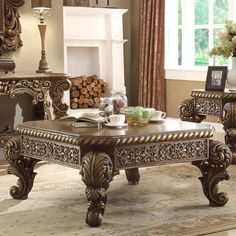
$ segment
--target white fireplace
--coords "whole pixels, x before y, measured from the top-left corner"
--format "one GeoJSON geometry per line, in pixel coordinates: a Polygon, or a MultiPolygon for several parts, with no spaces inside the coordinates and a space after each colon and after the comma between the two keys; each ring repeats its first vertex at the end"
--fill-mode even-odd
{"type": "Polygon", "coordinates": [[[87,76],[96,74],[100,78],[107,82],[110,90],[125,90],[124,65],[124,61],[123,44],[127,41],[123,39],[123,14],[128,11],[125,9],[98,8],[88,7],[63,7],[64,37],[64,71],[73,77],[74,76],[87,75],[87,76]]]}

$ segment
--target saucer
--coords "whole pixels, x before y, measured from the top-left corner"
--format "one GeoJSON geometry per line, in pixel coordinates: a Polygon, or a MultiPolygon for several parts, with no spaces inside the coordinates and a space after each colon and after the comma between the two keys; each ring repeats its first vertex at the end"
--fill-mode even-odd
{"type": "Polygon", "coordinates": [[[129,124],[125,123],[120,125],[116,125],[109,123],[105,123],[105,126],[109,127],[118,128],[122,128],[127,126],[129,124]]]}
{"type": "Polygon", "coordinates": [[[157,119],[150,119],[151,122],[162,122],[166,119],[164,118],[161,118],[157,119]]]}

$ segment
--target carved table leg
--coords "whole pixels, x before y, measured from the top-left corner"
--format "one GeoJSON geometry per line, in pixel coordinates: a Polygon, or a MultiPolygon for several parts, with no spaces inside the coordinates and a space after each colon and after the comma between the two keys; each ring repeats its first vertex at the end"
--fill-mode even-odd
{"type": "Polygon", "coordinates": [[[58,80],[54,83],[52,85],[49,92],[50,97],[52,100],[53,114],[54,112],[55,118],[56,119],[57,119],[67,115],[68,105],[64,103],[62,103],[62,99],[65,91],[69,90],[70,86],[70,82],[68,80],[64,79],[60,80],[58,80]]]}
{"type": "Polygon", "coordinates": [[[209,159],[207,160],[193,162],[192,164],[196,166],[200,169],[202,173],[202,177],[199,177],[200,182],[201,181],[204,193],[207,198],[208,198],[210,206],[224,206],[228,202],[228,198],[226,193],[222,192],[218,192],[219,188],[218,187],[218,182],[225,180],[229,180],[229,176],[226,170],[231,162],[232,158],[232,154],[229,148],[224,144],[220,142],[216,141],[210,140],[209,155],[209,159]]]}
{"type": "Polygon", "coordinates": [[[139,183],[140,178],[139,169],[137,168],[134,168],[130,169],[126,169],[125,171],[128,182],[131,185],[135,185],[139,183]]]}
{"type": "Polygon", "coordinates": [[[233,158],[232,163],[236,164],[236,104],[235,102],[231,102],[226,104],[225,105],[223,108],[223,116],[222,123],[224,127],[225,133],[225,142],[231,150],[233,155],[233,158]]]}
{"type": "Polygon", "coordinates": [[[206,116],[202,115],[200,115],[194,114],[194,100],[192,97],[191,99],[187,99],[182,102],[179,107],[180,119],[183,121],[188,121],[200,123],[202,120],[206,118],[206,116]]]}
{"type": "Polygon", "coordinates": [[[102,217],[104,213],[107,199],[106,191],[109,187],[109,183],[113,180],[113,164],[108,154],[104,153],[89,152],[83,157],[81,171],[82,179],[86,186],[86,195],[89,203],[88,206],[88,211],[86,217],[86,223],[93,227],[97,227],[101,225],[102,221],[102,217]]]}
{"type": "Polygon", "coordinates": [[[17,186],[12,186],[10,189],[10,194],[13,198],[18,199],[27,199],[28,195],[32,188],[33,187],[34,179],[37,173],[33,172],[35,164],[40,161],[32,158],[27,158],[21,155],[20,152],[20,137],[15,137],[7,142],[7,143],[4,150],[5,154],[5,156],[10,165],[8,168],[8,174],[13,174],[20,178],[17,180],[17,186]]]}

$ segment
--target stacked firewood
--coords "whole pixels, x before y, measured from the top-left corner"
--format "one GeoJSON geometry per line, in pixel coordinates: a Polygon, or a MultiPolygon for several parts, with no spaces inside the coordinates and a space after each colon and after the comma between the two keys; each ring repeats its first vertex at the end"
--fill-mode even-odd
{"type": "Polygon", "coordinates": [[[92,75],[94,76],[82,76],[71,78],[70,77],[72,84],[70,92],[70,105],[71,109],[84,108],[98,108],[100,103],[100,98],[103,97],[108,88],[108,84],[101,79],[98,79],[96,75],[92,75]]]}

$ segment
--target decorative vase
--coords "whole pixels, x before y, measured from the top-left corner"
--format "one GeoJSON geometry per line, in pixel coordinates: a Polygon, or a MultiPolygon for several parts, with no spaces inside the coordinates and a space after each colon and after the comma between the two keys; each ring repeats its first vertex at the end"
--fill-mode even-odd
{"type": "Polygon", "coordinates": [[[232,63],[232,68],[229,72],[228,70],[227,78],[227,81],[229,86],[229,90],[232,91],[236,91],[236,57],[232,57],[231,59],[232,63]]]}
{"type": "Polygon", "coordinates": [[[111,98],[113,99],[114,107],[114,112],[115,114],[119,114],[121,109],[125,107],[127,107],[127,102],[128,104],[126,93],[126,91],[122,91],[118,90],[114,91],[115,90],[111,91],[111,98]]]}

